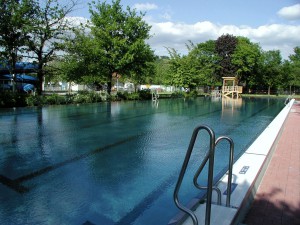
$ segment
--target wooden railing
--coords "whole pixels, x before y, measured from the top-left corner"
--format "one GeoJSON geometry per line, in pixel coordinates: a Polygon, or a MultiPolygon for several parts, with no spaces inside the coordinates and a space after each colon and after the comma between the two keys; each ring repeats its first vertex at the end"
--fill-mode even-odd
{"type": "Polygon", "coordinates": [[[225,93],[229,93],[233,92],[238,93],[242,93],[243,87],[241,86],[222,86],[222,91],[223,95],[225,93]]]}

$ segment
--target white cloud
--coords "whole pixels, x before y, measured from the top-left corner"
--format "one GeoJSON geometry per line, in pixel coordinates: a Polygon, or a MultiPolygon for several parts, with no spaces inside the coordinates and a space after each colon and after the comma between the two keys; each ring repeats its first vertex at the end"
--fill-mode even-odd
{"type": "MultiPolygon", "coordinates": [[[[284,58],[288,58],[289,54],[293,54],[293,48],[300,45],[299,39],[300,35],[300,25],[295,25],[273,24],[256,27],[228,25],[215,24],[209,21],[203,21],[192,24],[168,22],[159,22],[159,23],[148,20],[147,23],[152,26],[150,33],[153,36],[147,41],[150,45],[157,55],[168,55],[168,52],[166,48],[173,48],[183,55],[187,53],[186,43],[190,40],[196,44],[210,40],[215,40],[223,34],[230,34],[236,36],[243,36],[249,38],[252,43],[259,43],[264,50],[280,50],[284,58]]],[[[76,26],[87,21],[85,18],[73,17],[71,19],[76,26]]]]}
{"type": "Polygon", "coordinates": [[[69,17],[71,16],[67,17],[64,19],[71,23],[74,27],[80,26],[82,24],[86,24],[88,23],[88,19],[87,19],[83,17],[69,17]]]}
{"type": "Polygon", "coordinates": [[[285,7],[279,10],[277,14],[281,17],[286,19],[289,20],[299,20],[300,18],[300,4],[297,4],[292,6],[286,7],[285,7]]]}
{"type": "Polygon", "coordinates": [[[176,23],[169,22],[161,23],[151,23],[152,27],[151,33],[154,35],[148,42],[158,55],[168,55],[166,47],[175,49],[182,54],[186,54],[187,50],[185,45],[190,40],[195,44],[207,41],[208,40],[215,40],[220,36],[224,34],[230,34],[236,36],[243,36],[249,38],[254,43],[259,43],[264,50],[270,50],[277,49],[281,51],[283,57],[286,58],[293,53],[293,48],[299,45],[300,29],[300,25],[286,25],[278,24],[266,25],[255,28],[244,26],[226,25],[214,24],[208,21],[198,22],[194,24],[176,23]]]}
{"type": "Polygon", "coordinates": [[[139,11],[144,11],[157,9],[158,7],[157,5],[150,3],[138,3],[136,4],[132,7],[139,11]]]}
{"type": "Polygon", "coordinates": [[[160,16],[162,18],[167,20],[171,20],[172,17],[171,17],[170,13],[166,12],[160,16]]]}

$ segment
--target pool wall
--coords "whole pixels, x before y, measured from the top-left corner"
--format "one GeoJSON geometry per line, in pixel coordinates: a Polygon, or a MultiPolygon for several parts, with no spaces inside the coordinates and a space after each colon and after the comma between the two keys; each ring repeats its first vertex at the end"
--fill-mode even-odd
{"type": "MultiPolygon", "coordinates": [[[[227,173],[220,180],[217,185],[222,194],[222,204],[221,206],[213,204],[211,214],[211,224],[230,225],[237,225],[242,222],[254,199],[256,193],[277,144],[282,131],[283,130],[285,121],[295,100],[293,98],[280,112],[267,127],[250,146],[240,158],[234,163],[233,170],[231,202],[230,207],[225,207],[227,182],[227,173]]],[[[198,204],[198,206],[193,205],[194,211],[198,219],[199,224],[204,224],[206,204],[198,204]]],[[[183,225],[194,224],[189,216],[185,221],[177,215],[168,223],[171,224],[185,224],[183,225]]],[[[217,195],[213,191],[213,202],[217,202],[217,195]]]]}

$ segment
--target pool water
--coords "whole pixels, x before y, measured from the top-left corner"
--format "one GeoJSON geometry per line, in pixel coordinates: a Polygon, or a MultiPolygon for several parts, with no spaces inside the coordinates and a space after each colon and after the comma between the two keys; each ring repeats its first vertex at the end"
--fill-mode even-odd
{"type": "MultiPolygon", "coordinates": [[[[37,108],[0,109],[0,224],[95,224],[99,225],[138,224],[145,225],[166,224],[178,211],[173,202],[172,195],[185,154],[194,128],[201,124],[206,124],[214,130],[217,136],[226,135],[234,139],[236,159],[247,148],[281,110],[284,106],[282,99],[245,98],[232,101],[207,98],[197,98],[193,99],[160,99],[158,103],[147,101],[117,102],[82,105],[56,106],[37,108]]],[[[180,195],[180,201],[187,202],[200,192],[192,187],[192,181],[188,179],[195,171],[207,151],[208,135],[204,132],[200,132],[195,148],[180,195]]],[[[228,146],[223,142],[216,150],[215,176],[222,175],[227,164],[228,146]]],[[[205,176],[203,176],[201,182],[205,183],[205,176]]]]}

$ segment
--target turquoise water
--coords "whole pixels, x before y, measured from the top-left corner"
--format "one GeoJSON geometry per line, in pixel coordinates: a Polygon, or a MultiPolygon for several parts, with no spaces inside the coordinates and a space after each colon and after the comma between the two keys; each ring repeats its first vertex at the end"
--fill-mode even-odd
{"type": "MultiPolygon", "coordinates": [[[[206,124],[216,132],[216,136],[227,135],[235,141],[235,156],[238,157],[283,108],[283,100],[244,98],[234,102],[207,98],[195,99],[160,99],[157,105],[150,101],[132,102],[118,102],[83,105],[57,106],[38,108],[0,109],[0,224],[82,224],[86,223],[102,225],[133,224],[149,225],[158,224],[166,224],[178,211],[173,202],[172,195],[193,129],[200,124],[206,124]]],[[[186,176],[191,176],[207,151],[207,134],[201,133],[186,176]]],[[[216,175],[222,175],[227,162],[227,144],[221,144],[216,155],[216,175]]],[[[199,192],[192,187],[191,181],[185,179],[179,198],[186,203],[199,192]]]]}

